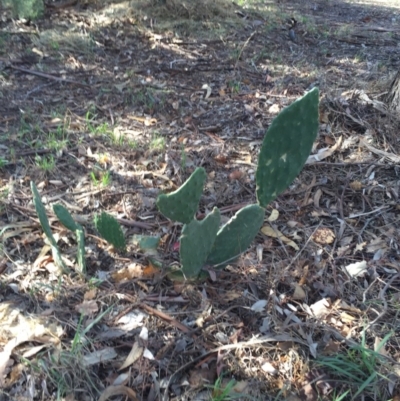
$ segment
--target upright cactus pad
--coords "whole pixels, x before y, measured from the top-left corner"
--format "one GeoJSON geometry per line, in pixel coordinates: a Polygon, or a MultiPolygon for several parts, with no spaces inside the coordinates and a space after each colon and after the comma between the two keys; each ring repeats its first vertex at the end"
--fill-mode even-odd
{"type": "Polygon", "coordinates": [[[168,194],[162,194],[158,196],[157,203],[158,209],[167,217],[173,220],[186,224],[190,223],[193,219],[198,207],[203,188],[206,178],[206,171],[202,168],[197,168],[183,185],[177,190],[168,194]]]}
{"type": "Polygon", "coordinates": [[[81,274],[86,274],[85,253],[85,242],[84,231],[82,226],[74,221],[71,215],[67,209],[63,206],[59,204],[53,205],[53,210],[56,215],[62,224],[68,229],[75,233],[76,235],[78,246],[77,255],[78,269],[81,274]]]}
{"type": "Polygon", "coordinates": [[[116,219],[112,216],[104,212],[103,211],[100,215],[96,215],[94,219],[94,223],[97,230],[103,238],[117,249],[124,250],[126,246],[124,235],[120,225],[116,219]]]}
{"type": "Polygon", "coordinates": [[[33,200],[35,208],[42,228],[50,244],[54,261],[57,266],[61,268],[64,272],[68,272],[69,270],[65,265],[62,259],[62,257],[56,241],[52,234],[49,221],[47,217],[45,208],[41,200],[40,195],[34,182],[31,180],[31,190],[33,194],[33,200]]]}
{"type": "Polygon", "coordinates": [[[53,204],[53,210],[56,215],[62,224],[68,229],[72,231],[76,231],[79,227],[79,226],[73,219],[71,215],[67,209],[63,206],[59,204],[55,204],[54,206],[53,204]]]}
{"type": "Polygon", "coordinates": [[[295,178],[300,172],[310,153],[313,143],[316,138],[318,131],[318,123],[319,117],[318,110],[319,92],[316,87],[304,96],[286,108],[274,119],[265,136],[259,156],[257,172],[256,171],[257,197],[260,206],[265,207],[291,184],[295,178]]]}
{"type": "Polygon", "coordinates": [[[261,227],[263,223],[265,213],[264,208],[254,204],[243,208],[234,215],[219,231],[211,252],[207,260],[207,264],[222,267],[227,263],[232,261],[238,256],[246,250],[254,239],[261,227]]]}
{"type": "Polygon", "coordinates": [[[189,279],[198,277],[205,263],[214,243],[218,230],[220,222],[220,209],[214,208],[212,212],[202,221],[198,221],[194,219],[188,224],[183,227],[180,242],[180,256],[183,275],[189,279]]]}

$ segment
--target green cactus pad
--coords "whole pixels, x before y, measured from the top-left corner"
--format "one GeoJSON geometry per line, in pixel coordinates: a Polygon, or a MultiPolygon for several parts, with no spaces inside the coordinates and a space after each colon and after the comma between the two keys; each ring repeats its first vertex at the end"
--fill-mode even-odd
{"type": "Polygon", "coordinates": [[[168,218],[188,225],[193,219],[198,207],[203,188],[206,178],[206,171],[202,168],[197,168],[183,185],[177,190],[168,194],[162,194],[158,196],[157,203],[158,209],[168,218]]]}
{"type": "Polygon", "coordinates": [[[85,256],[85,239],[83,227],[79,224],[75,222],[68,210],[63,206],[58,204],[53,205],[53,210],[59,220],[66,228],[75,233],[78,245],[77,254],[77,260],[79,273],[84,274],[86,273],[85,256]]]}
{"type": "Polygon", "coordinates": [[[47,217],[45,208],[41,200],[40,195],[34,182],[31,180],[31,190],[33,194],[33,200],[36,211],[42,228],[50,244],[54,261],[57,266],[65,272],[69,272],[69,270],[64,263],[56,241],[52,234],[48,218],[47,217]]]}
{"type": "Polygon", "coordinates": [[[78,229],[78,225],[77,224],[73,219],[71,215],[67,209],[63,206],[59,204],[55,204],[54,206],[53,204],[53,210],[56,215],[62,224],[68,229],[72,231],[76,231],[78,229]]]}
{"type": "Polygon", "coordinates": [[[256,236],[263,223],[265,212],[264,208],[254,204],[246,206],[240,210],[219,230],[212,250],[207,260],[207,264],[222,268],[227,263],[232,261],[247,249],[256,236]]]}
{"type": "Polygon", "coordinates": [[[126,246],[125,238],[120,225],[116,219],[112,216],[102,211],[101,215],[96,215],[94,220],[95,226],[98,231],[103,238],[117,249],[124,250],[126,246]]]}
{"type": "Polygon", "coordinates": [[[273,121],[264,138],[259,157],[256,175],[257,190],[257,198],[260,206],[265,207],[291,184],[295,178],[300,172],[306,161],[310,153],[313,143],[317,136],[319,115],[318,110],[319,92],[316,87],[304,96],[293,103],[282,111],[273,121]]]}
{"type": "Polygon", "coordinates": [[[202,221],[194,219],[188,224],[183,227],[180,242],[180,256],[183,275],[189,279],[192,279],[198,277],[205,263],[214,243],[220,222],[220,209],[214,208],[212,212],[202,221]]]}
{"type": "Polygon", "coordinates": [[[76,234],[78,246],[77,255],[77,261],[78,265],[79,273],[84,274],[86,274],[85,250],[85,242],[84,231],[82,227],[78,224],[77,223],[77,228],[75,232],[76,234]]]}

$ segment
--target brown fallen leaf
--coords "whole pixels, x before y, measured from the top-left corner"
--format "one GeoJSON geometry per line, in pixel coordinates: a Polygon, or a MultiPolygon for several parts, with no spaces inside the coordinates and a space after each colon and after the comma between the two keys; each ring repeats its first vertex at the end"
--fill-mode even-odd
{"type": "Polygon", "coordinates": [[[353,190],[357,190],[357,191],[361,190],[363,186],[361,182],[359,181],[352,181],[349,185],[353,190]]]}
{"type": "Polygon", "coordinates": [[[229,175],[229,180],[233,181],[238,180],[240,180],[242,178],[243,174],[244,173],[240,170],[236,170],[232,171],[229,175]]]}
{"type": "Polygon", "coordinates": [[[323,354],[326,355],[333,355],[337,354],[340,348],[340,342],[330,339],[323,350],[323,354]]]}
{"type": "Polygon", "coordinates": [[[119,283],[123,281],[128,281],[134,279],[132,278],[137,278],[142,277],[143,271],[142,272],[142,268],[139,264],[133,263],[132,264],[125,268],[121,269],[116,272],[113,273],[112,276],[116,283],[119,283]]]}
{"type": "Polygon", "coordinates": [[[296,283],[295,282],[294,287],[295,287],[294,292],[292,296],[293,299],[300,300],[304,300],[306,297],[306,293],[303,289],[302,286],[296,283]]]}
{"type": "Polygon", "coordinates": [[[136,341],[133,345],[131,350],[128,356],[122,365],[118,370],[122,370],[131,365],[139,359],[143,353],[144,348],[136,341]]]}
{"type": "Polygon", "coordinates": [[[75,306],[75,310],[80,313],[84,316],[88,316],[92,315],[98,311],[98,306],[95,300],[86,300],[82,302],[82,303],[75,306]]]}
{"type": "Polygon", "coordinates": [[[110,386],[105,389],[98,400],[99,401],[105,401],[114,396],[119,395],[124,395],[128,397],[132,400],[135,401],[139,401],[136,395],[135,391],[134,391],[130,388],[126,386],[118,385],[120,386],[110,386]]]}
{"type": "Polygon", "coordinates": [[[296,250],[300,250],[297,244],[293,241],[282,234],[279,230],[275,229],[268,225],[266,225],[261,228],[261,232],[266,235],[273,238],[277,238],[283,242],[284,243],[290,246],[296,250]]]}
{"type": "Polygon", "coordinates": [[[216,370],[211,368],[210,369],[206,368],[202,368],[204,369],[195,369],[190,372],[190,375],[188,380],[191,387],[194,388],[203,387],[201,386],[213,384],[216,378],[217,374],[216,375],[216,370]]]}
{"type": "Polygon", "coordinates": [[[93,300],[96,296],[97,292],[97,289],[95,288],[92,289],[87,291],[84,295],[84,300],[89,301],[89,300],[93,300]]]}
{"type": "Polygon", "coordinates": [[[324,245],[333,243],[335,236],[334,232],[330,229],[325,227],[320,227],[322,228],[317,229],[312,237],[313,241],[320,244],[324,245]]]}

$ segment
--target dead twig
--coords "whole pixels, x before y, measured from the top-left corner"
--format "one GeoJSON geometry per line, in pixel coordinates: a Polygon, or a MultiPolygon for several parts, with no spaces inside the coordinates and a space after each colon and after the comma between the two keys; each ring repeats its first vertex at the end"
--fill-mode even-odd
{"type": "Polygon", "coordinates": [[[183,332],[187,334],[191,334],[192,330],[167,314],[157,310],[144,303],[140,303],[138,306],[143,309],[147,312],[152,315],[158,316],[159,317],[165,321],[171,324],[183,332]]]}
{"type": "Polygon", "coordinates": [[[92,87],[91,86],[83,83],[68,79],[64,78],[57,77],[52,75],[46,74],[39,71],[32,70],[14,66],[10,64],[9,68],[28,74],[35,75],[40,77],[57,81],[63,83],[68,83],[88,88],[92,87]]]}

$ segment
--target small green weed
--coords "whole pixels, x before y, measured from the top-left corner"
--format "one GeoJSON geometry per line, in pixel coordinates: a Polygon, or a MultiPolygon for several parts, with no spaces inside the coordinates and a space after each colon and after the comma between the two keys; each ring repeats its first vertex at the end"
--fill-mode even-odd
{"type": "Polygon", "coordinates": [[[226,380],[223,380],[223,374],[215,381],[214,386],[210,386],[210,389],[212,389],[212,392],[210,400],[213,401],[223,401],[246,400],[250,400],[253,398],[249,395],[245,394],[236,392],[234,389],[238,382],[234,379],[232,379],[226,383],[226,380]]]}
{"type": "Polygon", "coordinates": [[[28,115],[24,115],[21,119],[20,124],[17,135],[19,139],[25,139],[26,136],[31,133],[32,128],[29,122],[28,121],[30,120],[30,116],[27,114],[28,115]]]}
{"type": "Polygon", "coordinates": [[[160,135],[158,132],[154,132],[152,136],[152,139],[149,145],[149,148],[152,150],[156,150],[163,151],[165,148],[165,143],[166,145],[165,138],[161,136],[160,135]]]}
{"type": "MultiPolygon", "coordinates": [[[[361,395],[373,394],[377,395],[381,386],[379,383],[384,379],[388,380],[383,374],[388,372],[389,368],[383,355],[379,353],[380,349],[385,345],[393,333],[387,334],[378,345],[375,351],[367,348],[366,341],[365,331],[363,331],[361,344],[350,348],[345,354],[341,354],[330,357],[321,357],[316,360],[316,364],[328,370],[330,375],[338,378],[338,381],[342,381],[352,388],[347,392],[352,392],[352,400],[361,395]]],[[[378,399],[384,399],[383,393],[378,396],[378,399]]],[[[342,399],[343,393],[336,399],[342,399]]]]}
{"type": "Polygon", "coordinates": [[[106,122],[99,124],[95,123],[96,116],[93,112],[92,110],[88,110],[85,116],[85,119],[86,127],[89,132],[94,135],[104,135],[109,136],[112,134],[112,130],[109,127],[108,123],[106,122]]]}
{"type": "Polygon", "coordinates": [[[6,52],[6,45],[9,41],[9,35],[3,32],[1,33],[0,34],[0,54],[5,54],[6,52]]]}
{"type": "Polygon", "coordinates": [[[111,176],[109,171],[107,171],[102,175],[101,180],[103,186],[108,186],[111,182],[111,176]]]}
{"type": "Polygon", "coordinates": [[[139,105],[145,108],[145,110],[150,111],[155,109],[156,103],[156,99],[155,94],[153,89],[149,88],[144,88],[139,91],[133,94],[132,95],[132,103],[135,104],[139,105]]]}
{"type": "Polygon", "coordinates": [[[0,169],[2,169],[8,162],[7,160],[0,156],[0,169]]]}
{"type": "Polygon", "coordinates": [[[90,172],[90,177],[92,181],[92,182],[95,186],[99,186],[100,184],[103,186],[108,186],[111,182],[111,175],[109,171],[103,171],[97,173],[97,174],[93,171],[90,172]]]}
{"type": "Polygon", "coordinates": [[[38,17],[43,14],[44,10],[44,4],[43,0],[3,0],[3,3],[8,5],[9,4],[11,5],[14,17],[30,19],[34,19],[38,17]]]}
{"type": "Polygon", "coordinates": [[[58,42],[54,41],[52,41],[51,43],[50,41],[50,46],[52,49],[57,51],[58,49],[59,51],[60,46],[58,42]]]}
{"type": "Polygon", "coordinates": [[[127,145],[129,148],[133,150],[138,148],[138,145],[137,141],[133,140],[128,140],[127,145]]]}
{"type": "Polygon", "coordinates": [[[351,34],[354,28],[350,25],[346,25],[342,24],[344,25],[339,26],[335,33],[337,37],[344,37],[351,36],[351,34]]]}
{"type": "Polygon", "coordinates": [[[113,131],[109,132],[109,137],[111,141],[112,144],[118,146],[123,146],[125,143],[125,137],[123,133],[117,133],[113,131]]]}
{"type": "Polygon", "coordinates": [[[366,60],[366,56],[365,53],[361,52],[358,52],[354,57],[354,63],[357,64],[362,62],[366,60]]]}
{"type": "Polygon", "coordinates": [[[110,136],[111,132],[112,134],[112,129],[111,131],[107,122],[105,122],[99,125],[95,128],[94,127],[93,133],[96,135],[105,135],[110,136]]]}
{"type": "Polygon", "coordinates": [[[99,184],[99,180],[98,180],[94,171],[91,171],[90,173],[90,177],[92,181],[92,183],[96,186],[100,185],[99,184]]]}
{"type": "Polygon", "coordinates": [[[241,82],[237,81],[229,81],[228,85],[232,93],[236,94],[240,92],[241,84],[241,82]]]}
{"type": "Polygon", "coordinates": [[[38,353],[37,358],[31,361],[22,357],[21,362],[31,368],[31,372],[36,376],[45,376],[48,381],[48,385],[54,386],[54,399],[59,400],[63,399],[67,395],[75,392],[77,388],[85,387],[85,391],[89,391],[90,398],[94,399],[98,399],[101,390],[98,387],[99,378],[97,377],[95,372],[87,362],[87,357],[95,348],[87,335],[112,309],[114,304],[93,319],[89,321],[82,313],[79,319],[74,336],[69,348],[67,342],[61,348],[54,348],[38,353]]]}
{"type": "Polygon", "coordinates": [[[68,141],[65,136],[64,128],[60,125],[55,132],[50,132],[45,143],[45,146],[50,149],[52,149],[56,151],[63,149],[67,146],[68,142],[68,141]]]}
{"type": "Polygon", "coordinates": [[[53,155],[45,156],[36,155],[35,160],[36,165],[42,170],[46,172],[50,172],[50,171],[54,170],[55,166],[55,160],[53,155]]]}

